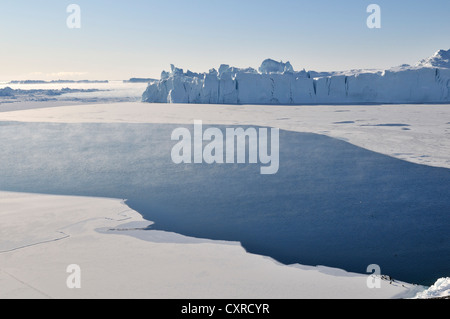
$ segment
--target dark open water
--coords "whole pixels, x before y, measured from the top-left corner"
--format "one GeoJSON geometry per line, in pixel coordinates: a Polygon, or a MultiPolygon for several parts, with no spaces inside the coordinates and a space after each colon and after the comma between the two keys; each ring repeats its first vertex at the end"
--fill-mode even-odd
{"type": "Polygon", "coordinates": [[[174,125],[126,124],[32,124],[1,122],[0,127],[0,190],[10,191],[108,197],[128,199],[128,205],[155,223],[154,229],[171,231],[194,237],[239,241],[249,252],[270,256],[283,263],[289,264],[324,265],[361,273],[371,264],[379,264],[383,273],[408,282],[430,285],[438,278],[450,275],[450,170],[417,165],[365,150],[342,141],[319,135],[280,131],[280,169],[277,175],[260,175],[260,165],[174,165],[169,155],[174,144],[170,138],[174,125]]]}

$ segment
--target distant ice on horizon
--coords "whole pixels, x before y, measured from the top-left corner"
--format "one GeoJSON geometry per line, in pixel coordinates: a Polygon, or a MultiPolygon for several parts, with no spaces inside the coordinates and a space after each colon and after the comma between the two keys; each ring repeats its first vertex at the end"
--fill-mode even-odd
{"type": "MultiPolygon", "coordinates": [[[[140,101],[142,94],[146,87],[147,83],[116,81],[54,81],[50,82],[25,80],[27,81],[18,81],[4,82],[0,84],[0,105],[16,105],[22,102],[65,102],[88,103],[105,103],[128,102],[140,101]]],[[[0,107],[0,112],[6,107],[0,107]]]]}

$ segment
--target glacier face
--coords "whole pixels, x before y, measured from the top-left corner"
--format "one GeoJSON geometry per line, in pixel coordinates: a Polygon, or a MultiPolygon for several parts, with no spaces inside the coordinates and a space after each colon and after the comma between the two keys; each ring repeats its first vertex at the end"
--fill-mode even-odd
{"type": "Polygon", "coordinates": [[[285,105],[320,104],[393,103],[397,104],[410,103],[450,103],[450,51],[441,50],[429,58],[421,61],[414,66],[404,65],[386,70],[355,70],[343,72],[333,72],[295,71],[289,62],[284,63],[268,59],[263,62],[259,70],[234,68],[227,65],[221,65],[219,70],[212,69],[207,73],[194,73],[190,71],[186,72],[172,65],[170,72],[163,72],[160,80],[149,84],[141,99],[145,102],[156,103],[236,104],[281,104],[285,105]]]}

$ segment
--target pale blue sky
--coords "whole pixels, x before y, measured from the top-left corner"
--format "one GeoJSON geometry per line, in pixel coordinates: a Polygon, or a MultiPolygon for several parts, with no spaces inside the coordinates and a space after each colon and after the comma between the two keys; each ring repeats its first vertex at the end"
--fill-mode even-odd
{"type": "Polygon", "coordinates": [[[0,5],[0,80],[73,78],[78,79],[125,79],[131,77],[159,77],[161,71],[169,68],[170,63],[194,71],[206,71],[223,63],[239,67],[258,67],[266,57],[291,62],[295,69],[321,70],[341,70],[355,68],[386,68],[404,63],[414,63],[418,60],[429,56],[439,49],[450,49],[450,0],[371,0],[349,0],[345,1],[327,0],[304,1],[300,0],[163,0],[159,1],[145,0],[1,0],[0,5]],[[66,25],[66,8],[71,3],[81,5],[82,29],[68,29],[66,25]],[[382,11],[382,29],[367,29],[366,20],[369,15],[365,10],[370,3],[380,4],[382,11]]]}

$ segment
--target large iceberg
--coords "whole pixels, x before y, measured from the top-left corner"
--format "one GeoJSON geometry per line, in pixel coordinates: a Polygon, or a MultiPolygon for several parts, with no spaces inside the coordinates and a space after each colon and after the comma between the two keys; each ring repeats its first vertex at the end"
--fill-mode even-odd
{"type": "Polygon", "coordinates": [[[143,101],[153,103],[187,103],[210,104],[281,104],[285,105],[314,104],[404,103],[450,103],[450,51],[440,50],[430,58],[420,61],[415,66],[404,65],[386,70],[356,70],[336,72],[295,71],[289,62],[284,63],[268,59],[264,61],[258,70],[251,68],[243,69],[222,65],[218,70],[212,69],[207,73],[186,72],[172,65],[170,72],[163,72],[160,80],[150,83],[143,95],[143,101]]]}

